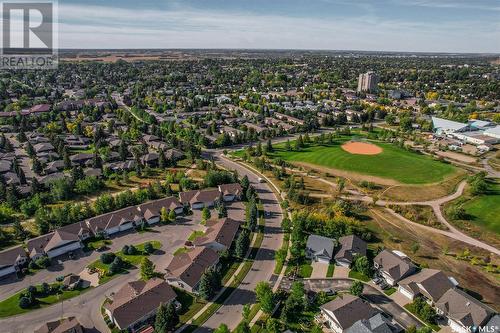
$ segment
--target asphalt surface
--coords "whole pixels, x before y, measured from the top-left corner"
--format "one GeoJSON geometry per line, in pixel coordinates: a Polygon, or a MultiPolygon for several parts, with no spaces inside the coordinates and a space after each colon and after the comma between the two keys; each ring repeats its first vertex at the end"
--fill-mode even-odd
{"type": "Polygon", "coordinates": [[[267,183],[259,183],[257,175],[238,164],[221,157],[217,153],[213,155],[216,162],[231,170],[236,170],[242,178],[246,174],[255,189],[264,206],[264,210],[270,214],[266,218],[266,224],[264,230],[264,238],[251,269],[241,283],[225,301],[215,314],[206,321],[203,326],[197,329],[196,333],[210,332],[218,327],[221,323],[225,323],[230,330],[234,330],[242,319],[242,309],[245,304],[251,304],[255,302],[255,294],[254,290],[258,282],[263,281],[271,281],[276,278],[273,274],[275,265],[274,256],[275,251],[281,247],[283,236],[281,228],[282,214],[278,199],[267,183]]]}
{"type": "MultiPolygon", "coordinates": [[[[422,326],[422,323],[406,312],[406,310],[373,286],[369,284],[365,284],[362,297],[368,301],[372,305],[378,308],[390,316],[399,324],[405,328],[407,328],[412,325],[418,328],[422,326]]],[[[320,291],[330,289],[337,291],[348,291],[353,280],[349,279],[311,279],[307,280],[304,280],[305,287],[314,291],[320,291]]]]}

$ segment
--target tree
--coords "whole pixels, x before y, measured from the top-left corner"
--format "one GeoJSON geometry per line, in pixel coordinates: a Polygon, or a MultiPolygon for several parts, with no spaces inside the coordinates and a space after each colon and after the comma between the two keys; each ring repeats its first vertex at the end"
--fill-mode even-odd
{"type": "Polygon", "coordinates": [[[110,263],[109,269],[109,273],[112,275],[117,273],[122,269],[123,263],[123,262],[120,257],[116,256],[111,264],[110,263]]]}
{"type": "Polygon", "coordinates": [[[227,325],[223,323],[222,322],[218,328],[214,330],[214,333],[230,333],[230,331],[227,325]]]}
{"type": "Polygon", "coordinates": [[[371,266],[369,261],[367,257],[365,256],[360,256],[355,259],[354,266],[354,270],[365,275],[366,276],[370,277],[371,275],[371,266]]]}
{"type": "Polygon", "coordinates": [[[29,298],[25,296],[24,296],[19,299],[19,307],[23,309],[25,309],[31,306],[31,302],[29,298]]]}
{"type": "Polygon", "coordinates": [[[266,151],[268,153],[270,153],[274,151],[274,149],[272,145],[271,139],[269,139],[267,140],[266,151]]]}
{"type": "Polygon", "coordinates": [[[281,325],[278,319],[274,318],[268,318],[266,322],[266,331],[270,333],[278,333],[282,332],[281,325]]]}
{"type": "Polygon", "coordinates": [[[157,333],[166,333],[169,331],[168,324],[169,320],[167,311],[167,307],[165,304],[161,304],[158,308],[156,313],[154,331],[157,333]]]}
{"type": "Polygon", "coordinates": [[[360,296],[362,293],[364,288],[364,284],[362,282],[358,281],[354,281],[351,286],[349,290],[350,293],[355,296],[360,296]]]}
{"type": "Polygon", "coordinates": [[[101,262],[104,264],[108,264],[112,263],[115,258],[115,257],[114,253],[102,253],[100,257],[101,262]]]}
{"type": "Polygon", "coordinates": [[[141,274],[141,278],[144,280],[148,280],[154,277],[155,275],[155,265],[146,257],[144,257],[141,262],[140,270],[141,274]]]}
{"type": "Polygon", "coordinates": [[[245,255],[247,251],[250,244],[250,240],[249,236],[250,234],[248,230],[247,229],[243,229],[238,236],[235,246],[235,255],[241,258],[243,258],[245,255]]]}
{"type": "Polygon", "coordinates": [[[291,147],[290,141],[288,138],[285,144],[285,147],[286,151],[290,151],[292,150],[291,147]]]}
{"type": "Polygon", "coordinates": [[[218,207],[218,217],[221,218],[227,217],[227,209],[224,203],[221,203],[218,207]]]}
{"type": "Polygon", "coordinates": [[[266,313],[271,314],[274,308],[275,304],[274,299],[274,295],[271,287],[268,282],[261,281],[257,285],[255,290],[256,294],[257,300],[260,304],[262,311],[266,313]]]}
{"type": "Polygon", "coordinates": [[[203,221],[206,221],[211,218],[211,214],[209,208],[205,207],[204,207],[202,211],[202,217],[203,221]]]}
{"type": "Polygon", "coordinates": [[[168,212],[166,208],[167,207],[162,207],[160,211],[160,218],[161,222],[165,223],[169,222],[169,219],[168,212]]]}
{"type": "Polygon", "coordinates": [[[199,286],[198,290],[201,297],[206,300],[210,299],[214,294],[215,292],[212,287],[211,275],[209,271],[207,271],[202,275],[199,286]]]}
{"type": "Polygon", "coordinates": [[[170,210],[168,217],[169,222],[174,222],[176,219],[176,214],[174,210],[170,210]]]}
{"type": "Polygon", "coordinates": [[[339,194],[343,192],[343,190],[345,187],[345,179],[343,178],[338,178],[337,183],[337,189],[339,194]]]}

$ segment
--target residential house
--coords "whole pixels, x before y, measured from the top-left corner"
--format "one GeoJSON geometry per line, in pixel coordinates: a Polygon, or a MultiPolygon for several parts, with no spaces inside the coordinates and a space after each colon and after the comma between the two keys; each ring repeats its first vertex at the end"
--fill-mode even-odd
{"type": "Polygon", "coordinates": [[[50,258],[54,258],[69,252],[81,249],[82,245],[78,234],[59,229],[53,232],[31,239],[27,243],[28,254],[32,260],[36,260],[46,255],[50,258]]]}
{"type": "Polygon", "coordinates": [[[398,291],[402,293],[406,297],[412,300],[417,296],[421,295],[428,299],[430,302],[434,303],[442,297],[444,293],[456,286],[449,277],[446,276],[442,271],[433,269],[423,269],[423,270],[402,280],[398,284],[398,291]]]}
{"type": "Polygon", "coordinates": [[[348,294],[344,294],[325,304],[320,307],[322,316],[325,320],[328,327],[336,333],[341,333],[343,332],[352,326],[358,321],[364,319],[369,319],[378,313],[378,311],[359,297],[348,294]]]}
{"type": "Polygon", "coordinates": [[[11,274],[19,271],[21,266],[25,264],[28,260],[28,256],[26,252],[22,246],[17,246],[0,252],[0,278],[11,274]]]}
{"type": "Polygon", "coordinates": [[[230,218],[225,218],[221,219],[213,219],[206,222],[207,229],[204,235],[194,240],[194,246],[203,246],[208,247],[218,252],[220,252],[229,249],[234,240],[235,239],[239,229],[240,223],[230,218]]]}
{"type": "Polygon", "coordinates": [[[398,251],[382,250],[374,259],[374,267],[378,270],[378,274],[390,285],[393,286],[397,284],[400,280],[412,274],[416,271],[416,267],[411,261],[404,253],[398,251]]]}
{"type": "Polygon", "coordinates": [[[315,261],[323,263],[328,263],[332,260],[334,246],[335,244],[335,240],[327,237],[316,235],[309,235],[306,245],[306,257],[315,261]]]}
{"type": "Polygon", "coordinates": [[[63,279],[62,284],[66,289],[71,290],[77,288],[81,281],[81,280],[80,276],[73,274],[69,274],[63,279]]]}
{"type": "Polygon", "coordinates": [[[348,333],[398,333],[404,330],[398,325],[393,323],[385,316],[381,313],[378,313],[368,319],[361,319],[357,321],[350,327],[344,332],[348,333]]]}
{"type": "Polygon", "coordinates": [[[335,256],[335,262],[340,266],[349,267],[353,263],[355,256],[366,256],[367,246],[366,242],[362,240],[362,239],[355,235],[347,235],[349,236],[340,237],[338,241],[340,247],[338,251],[335,256]]]}
{"type": "Polygon", "coordinates": [[[494,313],[494,311],[476,299],[462,291],[456,288],[452,288],[445,292],[441,298],[436,303],[437,313],[445,316],[448,320],[448,324],[454,332],[464,333],[468,333],[472,327],[477,327],[482,326],[487,323],[490,318],[494,313]]]}
{"type": "Polygon", "coordinates": [[[144,218],[149,225],[160,222],[162,208],[165,208],[167,211],[172,210],[176,213],[176,215],[182,214],[183,210],[183,206],[176,197],[169,197],[145,203],[138,206],[138,210],[142,213],[144,218]]]}
{"type": "Polygon", "coordinates": [[[118,232],[126,231],[131,229],[135,226],[139,225],[143,223],[143,215],[137,208],[137,206],[131,206],[119,210],[101,215],[91,218],[86,221],[87,225],[95,235],[104,234],[105,236],[109,236],[118,232]]]}
{"type": "Polygon", "coordinates": [[[38,329],[33,332],[35,333],[84,333],[84,328],[78,321],[74,316],[46,323],[38,329]]]}
{"type": "Polygon", "coordinates": [[[167,275],[166,279],[169,284],[186,290],[189,292],[196,292],[200,281],[204,273],[209,269],[217,264],[219,260],[219,257],[216,251],[208,247],[196,247],[188,252],[179,254],[174,257],[166,269],[167,275]]]}
{"type": "Polygon", "coordinates": [[[238,183],[234,183],[230,184],[226,184],[220,185],[218,187],[219,191],[222,195],[222,197],[223,201],[228,202],[228,201],[241,200],[242,194],[243,194],[243,190],[242,186],[238,183]]]}
{"type": "Polygon", "coordinates": [[[111,302],[104,304],[104,311],[119,330],[126,330],[130,332],[137,332],[144,324],[155,316],[160,305],[175,302],[176,294],[174,290],[162,279],[158,278],[154,278],[147,281],[133,281],[126,284],[115,293],[111,302]]]}
{"type": "Polygon", "coordinates": [[[192,209],[201,209],[205,207],[212,207],[220,200],[221,194],[217,188],[212,190],[195,190],[183,192],[179,193],[180,201],[184,206],[191,206],[192,209]]]}
{"type": "Polygon", "coordinates": [[[78,153],[70,156],[70,161],[71,161],[73,165],[80,165],[80,166],[85,164],[93,159],[94,155],[89,153],[78,153]]]}

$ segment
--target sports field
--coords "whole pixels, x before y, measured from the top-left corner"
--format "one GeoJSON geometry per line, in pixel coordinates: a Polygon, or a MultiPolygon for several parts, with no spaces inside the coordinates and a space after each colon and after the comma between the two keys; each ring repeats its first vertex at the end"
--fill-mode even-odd
{"type": "MultiPolygon", "coordinates": [[[[378,147],[382,148],[382,152],[375,155],[352,154],[341,148],[342,144],[349,140],[347,139],[341,139],[331,144],[307,145],[299,151],[286,151],[284,143],[275,145],[275,150],[272,156],[281,158],[286,161],[293,162],[303,162],[324,167],[390,179],[406,184],[422,184],[435,183],[443,180],[449,175],[453,174],[457,169],[452,165],[433,160],[431,157],[404,150],[389,143],[375,143],[378,147]]],[[[293,141],[291,146],[294,147],[293,141]]]]}
{"type": "Polygon", "coordinates": [[[500,185],[498,182],[490,184],[490,190],[487,194],[478,196],[465,202],[462,206],[470,217],[471,215],[471,221],[479,226],[496,233],[497,235],[500,234],[500,185]]]}

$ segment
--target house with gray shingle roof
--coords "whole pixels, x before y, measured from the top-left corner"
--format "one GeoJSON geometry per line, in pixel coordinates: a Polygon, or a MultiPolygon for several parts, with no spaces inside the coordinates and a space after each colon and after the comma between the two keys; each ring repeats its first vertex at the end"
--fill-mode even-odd
{"type": "Polygon", "coordinates": [[[342,333],[353,325],[359,320],[369,319],[379,312],[369,304],[358,297],[349,294],[345,294],[336,298],[320,307],[322,316],[328,327],[336,333],[342,333]]]}
{"type": "Polygon", "coordinates": [[[306,257],[315,261],[325,263],[329,263],[332,258],[333,254],[333,250],[335,245],[335,241],[334,239],[318,235],[309,235],[306,245],[306,257]]]}
{"type": "Polygon", "coordinates": [[[355,235],[347,235],[349,236],[340,237],[338,241],[340,247],[339,247],[338,251],[335,256],[335,262],[340,266],[349,267],[354,260],[355,256],[366,256],[367,246],[366,242],[361,239],[355,235]]]}
{"type": "Polygon", "coordinates": [[[402,279],[412,274],[416,271],[416,267],[411,261],[404,253],[398,251],[382,250],[374,259],[374,266],[377,270],[379,275],[390,285],[393,286],[399,282],[402,279]]]}
{"type": "Polygon", "coordinates": [[[404,330],[398,325],[393,323],[381,313],[378,313],[368,319],[361,319],[356,322],[344,332],[348,333],[398,333],[404,330]]]}

